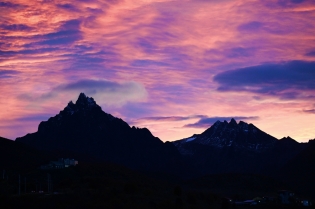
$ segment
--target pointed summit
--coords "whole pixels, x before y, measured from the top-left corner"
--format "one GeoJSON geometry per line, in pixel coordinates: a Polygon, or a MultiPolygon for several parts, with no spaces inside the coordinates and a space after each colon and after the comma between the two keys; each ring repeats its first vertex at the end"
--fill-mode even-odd
{"type": "Polygon", "coordinates": [[[72,99],[68,104],[68,106],[73,106],[74,104],[72,101],[72,99]]]}
{"type": "Polygon", "coordinates": [[[78,99],[81,99],[79,98],[83,99],[87,98],[87,97],[82,91],[79,95],[78,99]]]}
{"type": "Polygon", "coordinates": [[[289,136],[285,137],[284,137],[279,140],[279,142],[284,143],[288,143],[286,144],[290,143],[293,144],[297,144],[298,142],[289,136]]]}
{"type": "Polygon", "coordinates": [[[85,103],[86,99],[87,101],[87,96],[83,93],[81,92],[76,102],[76,104],[85,103]]]}
{"type": "Polygon", "coordinates": [[[73,110],[75,109],[75,105],[71,100],[66,107],[63,109],[67,112],[71,112],[69,113],[73,114],[73,110]]]}
{"type": "Polygon", "coordinates": [[[91,97],[87,97],[84,93],[80,93],[80,94],[77,101],[76,100],[76,105],[81,106],[79,107],[84,107],[89,106],[87,107],[95,106],[97,105],[93,98],[91,97]]]}
{"type": "Polygon", "coordinates": [[[67,106],[67,107],[72,108],[76,105],[71,101],[70,101],[67,106]]]}
{"type": "Polygon", "coordinates": [[[237,123],[234,118],[232,118],[229,124],[233,125],[237,125],[237,123]]]}

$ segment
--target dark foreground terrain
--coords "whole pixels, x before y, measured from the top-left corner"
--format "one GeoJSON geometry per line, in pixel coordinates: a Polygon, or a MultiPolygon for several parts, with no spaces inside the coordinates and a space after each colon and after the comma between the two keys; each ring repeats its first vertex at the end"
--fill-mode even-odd
{"type": "MultiPolygon", "coordinates": [[[[289,190],[295,192],[295,197],[302,198],[299,200],[310,200],[314,202],[314,191],[304,189],[293,184],[288,184],[290,178],[283,181],[262,175],[252,174],[239,174],[233,173],[205,175],[197,178],[182,179],[173,174],[149,171],[137,171],[118,164],[95,161],[87,157],[88,161],[79,161],[78,165],[69,168],[44,170],[39,167],[64,156],[65,153],[40,151],[7,139],[0,138],[0,209],[41,208],[155,208],[211,208],[215,209],[238,208],[315,208],[298,206],[297,203],[289,205],[280,205],[278,193],[279,190],[289,190]],[[256,205],[249,205],[248,201],[258,200],[264,197],[270,198],[274,201],[261,202],[256,205]],[[246,200],[248,205],[243,205],[246,200]]],[[[299,164],[304,172],[309,171],[304,167],[314,161],[309,155],[310,163],[299,164]]],[[[301,181],[306,181],[313,185],[311,180],[306,175],[301,181]]],[[[292,167],[288,167],[287,172],[293,172],[292,167]]],[[[188,174],[194,170],[187,170],[188,174]]]]}
{"type": "Polygon", "coordinates": [[[212,208],[214,209],[235,208],[315,208],[313,207],[305,207],[294,205],[281,205],[277,200],[258,205],[235,205],[234,202],[241,202],[259,197],[270,196],[277,198],[277,190],[287,188],[286,185],[266,177],[253,175],[228,174],[222,175],[212,175],[192,180],[181,181],[172,176],[161,174],[140,173],[123,167],[111,164],[82,163],[76,166],[62,169],[48,170],[37,169],[20,172],[18,170],[6,171],[6,178],[0,181],[0,209],[13,208],[11,209],[20,208],[89,208],[212,208]]]}
{"type": "Polygon", "coordinates": [[[203,208],[219,208],[221,197],[210,192],[200,192],[185,190],[175,179],[172,184],[167,180],[159,180],[155,178],[151,178],[146,175],[115,165],[85,164],[84,163],[73,167],[57,170],[37,170],[29,172],[21,176],[20,196],[19,196],[18,175],[13,173],[8,180],[1,180],[1,195],[0,208],[101,208],[180,208],[184,207],[203,208]],[[47,193],[50,186],[51,192],[47,193]],[[26,187],[24,182],[26,177],[26,187]],[[50,180],[47,179],[49,174],[50,180]]]}

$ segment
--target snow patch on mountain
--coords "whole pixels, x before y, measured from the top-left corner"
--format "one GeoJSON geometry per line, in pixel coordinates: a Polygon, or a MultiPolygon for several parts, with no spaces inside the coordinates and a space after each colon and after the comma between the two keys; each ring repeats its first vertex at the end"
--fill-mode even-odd
{"type": "Polygon", "coordinates": [[[187,141],[184,142],[190,142],[196,139],[196,137],[191,137],[185,140],[187,141]]]}

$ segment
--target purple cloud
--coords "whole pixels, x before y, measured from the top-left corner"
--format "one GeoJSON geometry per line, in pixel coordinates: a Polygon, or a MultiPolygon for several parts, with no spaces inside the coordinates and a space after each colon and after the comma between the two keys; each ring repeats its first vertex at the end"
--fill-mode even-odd
{"type": "Polygon", "coordinates": [[[51,52],[58,50],[58,48],[54,48],[50,47],[50,48],[31,49],[27,49],[18,51],[1,51],[0,49],[0,56],[1,56],[5,57],[4,56],[8,57],[16,55],[29,55],[42,53],[51,52]]]}
{"type": "Polygon", "coordinates": [[[57,4],[56,6],[62,9],[63,9],[67,10],[71,12],[75,12],[79,11],[77,7],[72,4],[67,4],[69,3],[65,4],[57,4]]]}
{"type": "Polygon", "coordinates": [[[83,92],[89,96],[92,96],[98,100],[100,104],[104,104],[110,106],[121,106],[129,102],[138,102],[143,100],[147,96],[147,92],[145,88],[142,84],[132,81],[121,83],[114,82],[105,80],[98,80],[86,79],[84,80],[80,80],[66,84],[60,85],[53,88],[48,92],[43,94],[36,94],[38,95],[27,93],[21,94],[17,97],[22,100],[34,102],[43,102],[47,100],[51,100],[61,95],[69,95],[69,97],[75,95],[79,95],[80,92],[83,92]]]}
{"type": "Polygon", "coordinates": [[[44,121],[53,116],[50,114],[34,114],[36,115],[31,115],[24,117],[17,118],[14,120],[24,122],[39,121],[44,121]]]}
{"type": "Polygon", "coordinates": [[[231,120],[231,118],[233,118],[237,121],[244,120],[256,120],[260,118],[257,116],[245,117],[247,116],[232,116],[230,117],[214,117],[202,118],[198,121],[195,123],[191,124],[187,124],[183,127],[192,128],[208,128],[212,125],[217,121],[231,120]]]}
{"type": "Polygon", "coordinates": [[[282,6],[287,6],[291,4],[289,3],[298,4],[305,2],[307,0],[278,0],[278,4],[282,6]]]}
{"type": "Polygon", "coordinates": [[[249,22],[239,25],[237,29],[241,32],[257,32],[262,31],[273,34],[280,35],[288,34],[294,31],[291,26],[286,25],[282,25],[278,22],[264,22],[256,21],[252,21],[250,22],[249,22]]]}
{"type": "Polygon", "coordinates": [[[152,60],[136,60],[132,62],[131,66],[137,67],[140,66],[169,66],[171,65],[165,62],[161,62],[152,60]]]}
{"type": "Polygon", "coordinates": [[[262,28],[264,24],[262,22],[256,21],[252,21],[244,24],[241,24],[238,28],[238,30],[243,31],[256,31],[262,28]]]}
{"type": "Polygon", "coordinates": [[[66,31],[60,31],[55,33],[51,33],[44,36],[46,38],[48,38],[44,41],[39,42],[36,44],[41,45],[60,45],[71,44],[78,40],[79,40],[82,38],[81,33],[80,31],[72,30],[68,30],[66,31]]]}
{"type": "Polygon", "coordinates": [[[24,24],[2,24],[1,26],[0,24],[0,28],[5,30],[14,31],[29,31],[33,30],[33,28],[28,26],[24,24]]]}
{"type": "Polygon", "coordinates": [[[303,110],[303,112],[308,113],[315,114],[315,109],[311,109],[307,110],[303,110]]]}
{"type": "Polygon", "coordinates": [[[0,79],[4,78],[8,78],[13,76],[14,75],[19,74],[19,72],[14,70],[0,70],[0,79]]]}
{"type": "Polygon", "coordinates": [[[200,118],[205,118],[208,116],[204,115],[192,115],[190,116],[166,116],[162,117],[164,116],[150,117],[146,117],[138,119],[138,120],[155,121],[182,121],[191,119],[200,118]]]}
{"type": "Polygon", "coordinates": [[[301,4],[306,3],[311,4],[315,2],[312,0],[278,0],[276,1],[263,1],[264,4],[270,8],[273,9],[278,7],[283,8],[290,8],[297,7],[301,4]]]}
{"type": "Polygon", "coordinates": [[[305,0],[291,0],[292,3],[296,3],[297,4],[305,2],[305,0]]]}
{"type": "Polygon", "coordinates": [[[307,56],[315,57],[315,50],[313,51],[311,51],[305,54],[307,56]]]}
{"type": "Polygon", "coordinates": [[[6,8],[18,8],[22,6],[22,5],[9,2],[0,2],[0,9],[1,7],[6,8]]]}
{"type": "Polygon", "coordinates": [[[95,70],[94,71],[98,70],[100,74],[101,73],[104,73],[104,76],[109,77],[113,71],[113,70],[109,68],[109,66],[105,69],[106,64],[113,62],[118,62],[116,61],[120,59],[121,55],[117,54],[114,48],[109,47],[103,50],[93,53],[87,53],[85,52],[90,50],[90,51],[94,50],[96,51],[97,50],[92,47],[78,46],[74,46],[74,53],[64,55],[64,57],[72,61],[70,66],[63,69],[65,71],[84,71],[86,70],[91,71],[95,70]]]}
{"type": "Polygon", "coordinates": [[[71,44],[81,39],[82,39],[82,33],[80,29],[81,20],[75,19],[76,20],[72,20],[64,21],[62,24],[59,28],[57,32],[50,33],[33,37],[35,41],[36,40],[39,39],[43,39],[43,41],[35,42],[34,42],[30,44],[26,44],[25,47],[39,46],[46,45],[54,46],[71,44]]]}
{"type": "Polygon", "coordinates": [[[90,89],[90,91],[96,91],[96,89],[110,89],[114,91],[116,89],[121,87],[121,85],[115,82],[99,80],[81,80],[76,82],[67,84],[59,87],[56,89],[63,90],[77,90],[90,89]]]}
{"type": "Polygon", "coordinates": [[[227,51],[227,56],[228,58],[232,58],[247,57],[254,56],[255,50],[256,49],[250,48],[236,47],[234,48],[233,48],[227,51]]]}
{"type": "Polygon", "coordinates": [[[297,61],[291,61],[286,63],[274,64],[266,64],[226,71],[218,74],[214,77],[214,81],[219,84],[218,91],[242,91],[278,97],[282,99],[291,99],[300,98],[309,99],[314,97],[314,94],[309,94],[307,95],[305,91],[315,91],[315,62],[297,61]],[[302,90],[304,92],[303,97],[301,94],[302,90]]]}
{"type": "Polygon", "coordinates": [[[60,26],[60,30],[63,31],[73,30],[78,31],[80,28],[81,20],[77,19],[71,19],[73,20],[64,21],[62,25],[60,26]]]}
{"type": "Polygon", "coordinates": [[[138,38],[137,43],[135,45],[140,48],[145,52],[148,53],[152,53],[156,52],[160,49],[156,43],[155,44],[153,40],[152,42],[152,38],[148,37],[146,38],[138,38]]]}

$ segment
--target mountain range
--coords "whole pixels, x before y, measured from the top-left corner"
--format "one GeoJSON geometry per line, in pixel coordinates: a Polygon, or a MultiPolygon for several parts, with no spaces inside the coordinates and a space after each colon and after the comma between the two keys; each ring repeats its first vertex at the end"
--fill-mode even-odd
{"type": "Polygon", "coordinates": [[[75,158],[80,161],[99,162],[108,162],[122,165],[135,170],[150,173],[161,173],[182,178],[191,178],[206,175],[229,173],[248,174],[257,174],[264,175],[287,181],[294,182],[299,186],[298,176],[303,176],[303,185],[315,185],[315,182],[308,173],[315,174],[313,167],[315,160],[315,142],[311,139],[309,143],[299,143],[289,137],[278,139],[264,132],[255,126],[242,121],[238,123],[232,118],[230,122],[224,121],[218,121],[202,133],[172,142],[163,142],[158,138],[153,136],[148,129],[131,127],[121,119],[104,112],[94,99],[81,93],[74,104],[71,100],[66,107],[56,115],[39,124],[38,131],[18,138],[13,142],[4,139],[0,139],[3,149],[8,146],[11,153],[33,153],[30,158],[28,154],[24,154],[25,158],[35,159],[34,153],[41,153],[43,157],[42,161],[33,161],[39,164],[50,156],[67,157],[75,158]]]}

